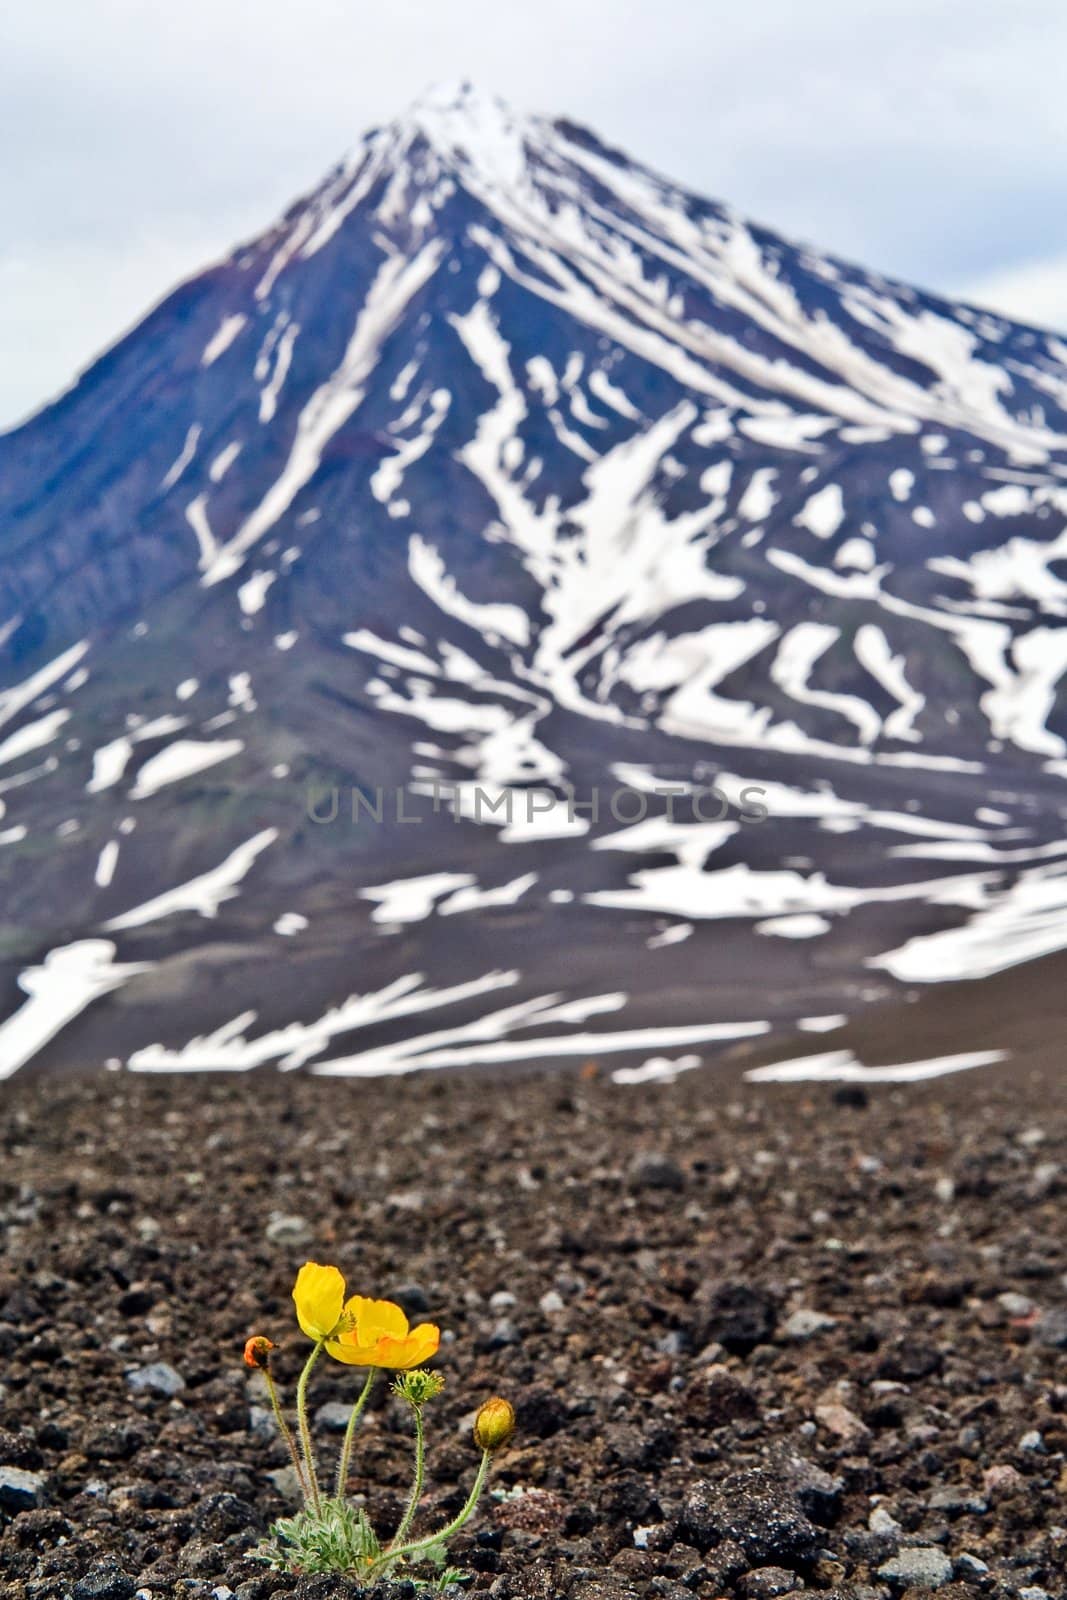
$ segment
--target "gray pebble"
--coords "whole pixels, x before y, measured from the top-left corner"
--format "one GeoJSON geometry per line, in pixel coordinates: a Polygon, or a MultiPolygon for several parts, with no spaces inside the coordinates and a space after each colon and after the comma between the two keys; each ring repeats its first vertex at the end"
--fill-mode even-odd
{"type": "Polygon", "coordinates": [[[273,1211],[270,1216],[265,1231],[265,1237],[270,1244],[285,1248],[301,1248],[310,1244],[313,1236],[312,1228],[302,1216],[273,1211]]]}
{"type": "Polygon", "coordinates": [[[941,1549],[930,1546],[903,1547],[896,1555],[878,1569],[877,1576],[887,1580],[936,1588],[952,1580],[953,1574],[952,1562],[941,1549]]]}
{"type": "Polygon", "coordinates": [[[953,1515],[960,1515],[964,1514],[979,1515],[985,1514],[989,1508],[988,1501],[978,1494],[964,1486],[956,1487],[948,1486],[935,1490],[927,1503],[931,1510],[944,1512],[953,1515]]]}
{"type": "Polygon", "coordinates": [[[879,1505],[870,1512],[868,1519],[868,1530],[876,1534],[890,1536],[899,1535],[902,1531],[901,1525],[884,1506],[879,1505]]]}
{"type": "Polygon", "coordinates": [[[44,1474],[10,1466],[0,1466],[0,1510],[13,1515],[39,1507],[44,1504],[46,1479],[44,1474]]]}
{"type": "Polygon", "coordinates": [[[318,1427],[326,1431],[342,1433],[346,1430],[351,1413],[352,1405],[341,1402],[327,1402],[320,1406],[315,1413],[315,1422],[318,1427]]]}
{"type": "Polygon", "coordinates": [[[249,1410],[249,1431],[253,1437],[264,1442],[269,1441],[277,1435],[277,1424],[272,1410],[261,1406],[252,1406],[249,1410]]]}
{"type": "Polygon", "coordinates": [[[1044,1311],[1035,1323],[1032,1333],[1033,1341],[1042,1347],[1067,1351],[1067,1307],[1057,1306],[1044,1311]]]}
{"type": "Polygon", "coordinates": [[[792,1313],[780,1327],[778,1331],[778,1338],[789,1341],[801,1342],[806,1341],[821,1333],[833,1330],[837,1324],[836,1318],[812,1309],[798,1309],[792,1313]]]}
{"type": "Polygon", "coordinates": [[[638,1189],[661,1189],[679,1191],[685,1187],[685,1175],[678,1163],[668,1156],[659,1153],[641,1152],[633,1157],[628,1170],[628,1182],[630,1187],[638,1189]]]}
{"type": "Polygon", "coordinates": [[[172,1398],[185,1389],[185,1380],[173,1367],[165,1363],[153,1363],[142,1367],[128,1371],[126,1375],[126,1383],[135,1393],[153,1393],[172,1398]]]}
{"type": "Polygon", "coordinates": [[[267,1472],[265,1476],[280,1497],[291,1502],[299,1502],[302,1497],[302,1493],[296,1472],[292,1464],[267,1472]]]}

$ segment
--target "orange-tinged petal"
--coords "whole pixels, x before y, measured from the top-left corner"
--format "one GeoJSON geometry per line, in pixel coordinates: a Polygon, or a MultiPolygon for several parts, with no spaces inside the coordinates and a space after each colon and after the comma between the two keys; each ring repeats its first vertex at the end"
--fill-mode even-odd
{"type": "Polygon", "coordinates": [[[411,1330],[409,1337],[409,1344],[414,1353],[414,1360],[404,1365],[420,1365],[437,1353],[440,1343],[440,1330],[436,1325],[424,1323],[411,1330]]]}
{"type": "Polygon", "coordinates": [[[357,1366],[374,1366],[379,1364],[375,1358],[377,1346],[373,1345],[369,1346],[361,1346],[356,1340],[354,1334],[349,1332],[327,1342],[325,1348],[328,1355],[343,1364],[357,1366]]]}
{"type": "Polygon", "coordinates": [[[293,1291],[293,1298],[300,1327],[307,1337],[316,1341],[328,1338],[343,1317],[345,1281],[337,1267],[308,1262],[300,1270],[293,1291]]]}
{"type": "Polygon", "coordinates": [[[440,1340],[439,1329],[432,1324],[422,1324],[404,1339],[381,1338],[378,1342],[376,1364],[394,1370],[404,1370],[420,1365],[436,1353],[440,1340]]]}
{"type": "Polygon", "coordinates": [[[359,1342],[364,1345],[369,1345],[384,1337],[402,1339],[407,1336],[409,1329],[408,1319],[399,1305],[385,1300],[375,1300],[353,1295],[344,1308],[354,1316],[359,1342]]]}
{"type": "Polygon", "coordinates": [[[326,1345],[327,1353],[344,1364],[376,1367],[391,1370],[404,1370],[420,1365],[436,1353],[440,1340],[439,1329],[432,1324],[423,1324],[400,1339],[384,1335],[375,1340],[363,1340],[357,1329],[345,1330],[326,1345]]]}

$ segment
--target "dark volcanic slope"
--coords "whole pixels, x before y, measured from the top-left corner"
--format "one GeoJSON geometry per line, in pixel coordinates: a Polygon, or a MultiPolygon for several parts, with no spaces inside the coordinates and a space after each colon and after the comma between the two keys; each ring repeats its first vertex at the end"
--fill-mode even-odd
{"type": "MultiPolygon", "coordinates": [[[[926,1595],[927,1587],[874,1576],[903,1550],[925,1548],[926,1571],[954,1576],[951,1600],[1064,1594],[1063,1481],[1067,1435],[1064,1180],[1067,1128],[1054,1052],[1043,1069],[999,1069],[902,1090],[873,1087],[868,1106],[838,1103],[827,1086],[747,1086],[725,1069],[695,1073],[651,1095],[573,1076],[513,1078],[488,1100],[482,1078],[448,1074],[360,1086],[271,1075],[249,1081],[16,1080],[0,1107],[0,1463],[43,1475],[40,1508],[0,1522],[0,1581],[11,1600],[54,1600],[146,1588],[156,1600],[211,1594],[223,1582],[243,1600],[279,1593],[245,1557],[266,1520],[286,1505],[264,1476],[286,1460],[239,1359],[245,1336],[263,1330],[282,1342],[277,1366],[289,1389],[303,1353],[287,1295],[304,1255],[341,1263],[354,1290],[408,1294],[449,1331],[439,1360],[448,1382],[431,1422],[429,1527],[444,1515],[475,1466],[464,1417],[483,1395],[501,1390],[517,1402],[521,1432],[498,1461],[495,1482],[516,1498],[491,1502],[454,1553],[497,1600],[752,1600],[797,1586],[845,1600],[926,1595]],[[171,1396],[134,1387],[152,1364],[167,1363],[183,1385],[171,1396]]],[[[355,1481],[384,1525],[399,1512],[407,1468],[406,1426],[388,1403],[369,1414],[355,1481]]],[[[335,1366],[314,1376],[313,1407],[352,1393],[353,1377],[335,1366]]],[[[317,1429],[325,1465],[338,1437],[317,1429]]]]}
{"type": "Polygon", "coordinates": [[[632,1064],[653,1049],[705,1051],[765,1024],[846,1013],[939,978],[974,978],[1062,945],[1067,636],[1067,366],[1056,338],[934,298],[786,241],[666,182],[570,123],[521,118],[466,89],[432,96],[364,143],[270,231],[179,289],[59,400],[0,446],[0,1074],[39,1062],[215,1067],[310,1063],[336,1072],[586,1051],[583,1035],[632,1064]],[[344,811],[354,786],[383,793],[389,823],[352,825],[344,811]],[[340,817],[329,826],[308,819],[308,794],[340,793],[340,817]],[[742,793],[760,788],[768,820],[754,823],[742,793]],[[567,816],[567,786],[602,814],[567,816]],[[554,810],[527,815],[532,789],[557,797],[554,810]],[[396,791],[418,822],[395,821],[396,791]]]}

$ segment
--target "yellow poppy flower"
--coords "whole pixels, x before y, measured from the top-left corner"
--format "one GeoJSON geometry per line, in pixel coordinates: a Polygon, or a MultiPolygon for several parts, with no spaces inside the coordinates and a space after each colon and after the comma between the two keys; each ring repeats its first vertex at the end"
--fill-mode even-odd
{"type": "Polygon", "coordinates": [[[305,1335],[316,1342],[324,1342],[327,1353],[344,1364],[400,1370],[418,1366],[437,1352],[440,1339],[439,1328],[426,1322],[410,1330],[407,1317],[395,1303],[354,1296],[345,1301],[345,1279],[336,1267],[307,1262],[300,1270],[293,1292],[298,1322],[305,1335]]]}
{"type": "Polygon", "coordinates": [[[423,1323],[411,1330],[406,1316],[399,1306],[391,1302],[355,1296],[347,1301],[344,1309],[352,1323],[326,1348],[330,1354],[345,1364],[402,1370],[420,1366],[437,1352],[440,1341],[440,1331],[434,1324],[423,1323]]]}
{"type": "Polygon", "coordinates": [[[327,1340],[345,1324],[344,1309],[345,1280],[336,1266],[324,1266],[308,1261],[300,1269],[292,1294],[300,1327],[307,1337],[317,1342],[327,1340]]]}

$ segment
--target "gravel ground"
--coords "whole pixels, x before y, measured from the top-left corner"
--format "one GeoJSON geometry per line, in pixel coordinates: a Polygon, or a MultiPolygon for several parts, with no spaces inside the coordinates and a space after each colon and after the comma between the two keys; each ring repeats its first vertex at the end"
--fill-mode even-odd
{"type": "MultiPolygon", "coordinates": [[[[364,1084],[300,1077],[14,1080],[0,1100],[0,1594],[31,1600],[297,1596],[318,1600],[358,1593],[348,1581],[276,1576],[248,1558],[268,1521],[290,1508],[283,1450],[240,1350],[251,1332],[277,1340],[276,1372],[289,1395],[306,1348],[293,1320],[288,1291],[304,1258],[338,1263],[355,1291],[393,1297],[441,1324],[445,1393],[429,1408],[429,1491],[420,1526],[430,1528],[460,1505],[476,1465],[469,1414],[494,1391],[516,1402],[520,1432],[495,1461],[494,1490],[451,1553],[476,1593],[547,1600],[766,1600],[800,1592],[864,1599],[1067,1596],[1067,1247],[1064,1236],[1065,1104],[1053,1067],[987,1069],[908,1088],[746,1085],[730,1068],[692,1072],[673,1085],[621,1088],[592,1075],[421,1076],[364,1084]]],[[[365,1422],[352,1483],[384,1530],[399,1516],[408,1473],[408,1422],[383,1387],[365,1422]]],[[[337,1452],[336,1411],[360,1376],[324,1360],[312,1380],[323,1465],[337,1452]]]]}

